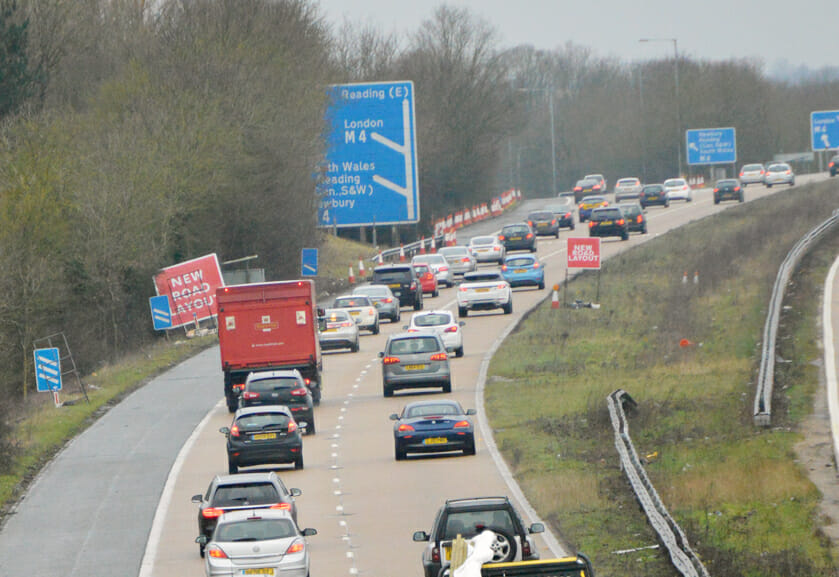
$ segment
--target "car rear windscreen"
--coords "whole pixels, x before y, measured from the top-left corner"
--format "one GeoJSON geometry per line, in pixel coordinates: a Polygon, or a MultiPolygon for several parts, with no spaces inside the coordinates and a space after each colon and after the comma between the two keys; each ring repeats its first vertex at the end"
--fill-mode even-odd
{"type": "Polygon", "coordinates": [[[273,412],[268,412],[264,413],[253,413],[241,416],[236,423],[241,431],[250,432],[261,430],[270,430],[283,429],[287,428],[291,420],[289,415],[283,413],[273,412]]]}
{"type": "Polygon", "coordinates": [[[620,219],[623,215],[619,209],[607,209],[609,210],[596,211],[592,213],[591,219],[595,221],[610,220],[620,219]]]}
{"type": "Polygon", "coordinates": [[[451,323],[451,316],[447,314],[424,314],[422,315],[415,315],[413,319],[414,325],[420,327],[426,327],[443,325],[451,323]]]}
{"type": "Polygon", "coordinates": [[[438,351],[439,347],[437,339],[433,337],[415,337],[411,338],[398,339],[391,342],[390,354],[405,354],[432,353],[438,351]]]}
{"type": "Polygon", "coordinates": [[[297,379],[293,377],[283,378],[259,379],[246,384],[249,391],[256,392],[269,392],[282,389],[297,388],[302,384],[297,379]]]}
{"type": "Polygon", "coordinates": [[[511,258],[506,260],[505,263],[508,267],[514,267],[533,266],[534,262],[534,259],[527,257],[522,257],[518,258],[511,258]]]}
{"type": "Polygon", "coordinates": [[[212,507],[245,507],[251,505],[263,505],[276,503],[280,500],[276,487],[271,483],[265,483],[248,483],[225,485],[219,486],[216,490],[212,502],[212,507]]]}
{"type": "Polygon", "coordinates": [[[410,282],[411,278],[410,272],[406,270],[391,270],[389,271],[377,271],[374,273],[374,277],[377,282],[386,283],[401,283],[410,282]]]}
{"type": "Polygon", "coordinates": [[[238,522],[222,523],[217,527],[213,537],[213,541],[222,542],[261,541],[290,538],[297,534],[292,519],[250,519],[238,522]]]}

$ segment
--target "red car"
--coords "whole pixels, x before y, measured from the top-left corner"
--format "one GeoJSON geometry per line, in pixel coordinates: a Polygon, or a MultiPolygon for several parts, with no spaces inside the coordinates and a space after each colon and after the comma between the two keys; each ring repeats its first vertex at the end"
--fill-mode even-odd
{"type": "Polygon", "coordinates": [[[436,275],[430,269],[428,265],[424,264],[414,264],[414,269],[418,278],[419,278],[423,293],[430,293],[432,297],[437,297],[439,293],[436,275]]]}

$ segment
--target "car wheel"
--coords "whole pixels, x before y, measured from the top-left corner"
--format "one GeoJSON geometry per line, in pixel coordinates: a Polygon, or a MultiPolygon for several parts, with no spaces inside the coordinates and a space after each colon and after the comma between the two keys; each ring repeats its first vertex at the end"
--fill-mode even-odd
{"type": "Polygon", "coordinates": [[[719,198],[715,196],[714,199],[714,204],[717,205],[720,203],[720,199],[719,198]]]}
{"type": "Polygon", "coordinates": [[[464,455],[475,455],[476,453],[476,449],[474,439],[474,437],[471,442],[464,449],[464,455]]]}
{"type": "Polygon", "coordinates": [[[537,250],[537,246],[536,248],[535,244],[531,247],[530,251],[531,253],[535,253],[537,250]]]}
{"type": "Polygon", "coordinates": [[[354,353],[359,351],[359,347],[360,348],[358,340],[350,347],[350,351],[354,353]]]}
{"type": "Polygon", "coordinates": [[[555,234],[555,238],[558,239],[559,239],[560,235],[560,233],[558,229],[555,234]]]}
{"type": "Polygon", "coordinates": [[[498,527],[491,526],[487,528],[495,533],[495,539],[492,544],[491,548],[493,555],[491,562],[496,563],[512,561],[516,557],[517,549],[516,541],[510,533],[503,529],[498,527]]]}
{"type": "Polygon", "coordinates": [[[395,450],[394,452],[396,461],[401,461],[406,459],[406,452],[397,445],[395,445],[395,450]]]}
{"type": "Polygon", "coordinates": [[[317,406],[320,404],[321,400],[322,392],[321,394],[320,383],[316,387],[312,387],[311,390],[314,405],[317,406]]]}
{"type": "Polygon", "coordinates": [[[455,356],[459,358],[464,356],[464,349],[462,345],[459,348],[455,349],[455,356]]]}
{"type": "Polygon", "coordinates": [[[511,314],[513,311],[513,306],[512,299],[511,299],[503,306],[503,310],[504,314],[511,314]]]}
{"type": "Polygon", "coordinates": [[[570,230],[575,230],[575,225],[572,221],[570,228],[570,230]]]}
{"type": "Polygon", "coordinates": [[[450,380],[443,384],[442,388],[442,392],[445,393],[451,393],[452,389],[451,381],[450,380]]]}
{"type": "Polygon", "coordinates": [[[642,234],[647,234],[648,232],[647,224],[645,222],[642,229],[642,234]]]}
{"type": "Polygon", "coordinates": [[[376,323],[372,329],[372,331],[371,331],[373,335],[378,335],[380,331],[379,323],[377,320],[376,323]]]}
{"type": "Polygon", "coordinates": [[[741,203],[745,202],[744,201],[744,195],[742,194],[740,194],[738,200],[741,203]]]}
{"type": "Polygon", "coordinates": [[[544,290],[545,286],[545,283],[543,279],[538,285],[538,289],[540,290],[544,290]]]}
{"type": "Polygon", "coordinates": [[[766,186],[768,188],[772,188],[772,184],[767,183],[766,186]]]}
{"type": "Polygon", "coordinates": [[[435,288],[435,289],[432,293],[432,297],[435,298],[439,296],[439,290],[435,288]]]}
{"type": "Polygon", "coordinates": [[[393,395],[393,390],[389,387],[387,385],[383,385],[383,396],[387,398],[392,397],[393,395]]]}
{"type": "Polygon", "coordinates": [[[397,310],[397,312],[393,320],[393,322],[399,322],[401,319],[401,310],[397,310]]]}
{"type": "Polygon", "coordinates": [[[621,236],[621,241],[627,241],[629,240],[629,236],[628,232],[624,232],[621,236]]]}
{"type": "Polygon", "coordinates": [[[304,469],[304,463],[303,456],[301,453],[294,461],[294,468],[298,470],[304,469]]]}
{"type": "Polygon", "coordinates": [[[229,474],[237,474],[238,472],[238,465],[233,461],[229,460],[228,463],[228,470],[229,474]]]}
{"type": "Polygon", "coordinates": [[[794,184],[794,180],[790,181],[789,185],[792,186],[794,186],[795,182],[794,184]]]}
{"type": "Polygon", "coordinates": [[[458,307],[458,314],[459,318],[464,318],[468,316],[468,309],[467,309],[463,307],[458,307]]]}
{"type": "Polygon", "coordinates": [[[414,306],[414,311],[418,311],[423,309],[423,304],[422,297],[417,298],[419,299],[415,299],[414,306]]]}

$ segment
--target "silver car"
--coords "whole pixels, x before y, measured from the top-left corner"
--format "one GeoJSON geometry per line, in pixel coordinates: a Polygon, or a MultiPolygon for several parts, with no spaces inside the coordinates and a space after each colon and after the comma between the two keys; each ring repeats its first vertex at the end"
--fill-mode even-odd
{"type": "Polygon", "coordinates": [[[472,255],[467,246],[452,246],[439,249],[438,253],[446,258],[449,263],[450,269],[454,275],[461,275],[465,273],[474,271],[477,267],[476,259],[472,255]]]}
{"type": "Polygon", "coordinates": [[[379,333],[379,312],[370,298],[363,295],[345,295],[334,298],[332,308],[346,310],[358,325],[360,330],[368,330],[375,335],[379,333]]]}
{"type": "Polygon", "coordinates": [[[349,348],[351,352],[358,352],[359,348],[359,329],[357,324],[347,311],[343,309],[326,309],[322,317],[319,317],[319,341],[321,349],[326,350],[334,349],[349,348]]]}
{"type": "Polygon", "coordinates": [[[464,354],[463,343],[463,332],[461,329],[466,323],[462,321],[458,322],[451,311],[443,310],[434,310],[436,311],[418,312],[412,316],[410,324],[405,327],[409,332],[428,331],[436,333],[440,336],[448,351],[453,351],[456,357],[462,357],[464,354]]]}
{"type": "Polygon", "coordinates": [[[382,361],[383,391],[384,397],[391,397],[396,390],[411,388],[441,387],[443,392],[451,392],[451,374],[446,347],[439,335],[426,332],[404,332],[391,335],[388,339],[384,351],[378,354],[382,361]]]}
{"type": "Polygon", "coordinates": [[[276,509],[244,510],[229,511],[220,516],[211,540],[201,534],[195,541],[205,546],[205,576],[210,577],[229,577],[252,574],[257,575],[282,575],[286,577],[308,577],[310,566],[309,548],[306,537],[318,534],[314,528],[298,529],[289,511],[276,509]]]}
{"type": "Polygon", "coordinates": [[[765,177],[765,183],[768,188],[775,184],[787,184],[791,186],[795,185],[795,175],[790,165],[785,163],[775,163],[767,166],[765,177]]]}
{"type": "Polygon", "coordinates": [[[471,239],[468,247],[476,261],[479,263],[484,262],[496,262],[501,265],[506,255],[506,251],[504,246],[494,234],[487,236],[478,236],[471,239]]]}
{"type": "Polygon", "coordinates": [[[417,264],[421,263],[426,264],[432,269],[437,279],[438,283],[450,287],[454,285],[454,276],[447,259],[441,254],[437,253],[435,254],[417,255],[413,257],[412,264],[417,264]]]}
{"type": "Polygon", "coordinates": [[[387,318],[392,322],[398,322],[401,318],[399,302],[388,286],[380,284],[357,286],[353,291],[353,295],[363,295],[369,297],[379,311],[379,318],[387,318]]]}
{"type": "Polygon", "coordinates": [[[757,164],[750,164],[744,165],[741,169],[739,178],[741,185],[745,187],[749,184],[764,184],[765,180],[765,169],[763,164],[755,163],[757,164]]]}
{"type": "Polygon", "coordinates": [[[640,179],[632,177],[634,178],[622,178],[617,181],[614,191],[615,197],[615,202],[619,203],[625,200],[631,200],[640,199],[640,197],[642,186],[640,179]]]}

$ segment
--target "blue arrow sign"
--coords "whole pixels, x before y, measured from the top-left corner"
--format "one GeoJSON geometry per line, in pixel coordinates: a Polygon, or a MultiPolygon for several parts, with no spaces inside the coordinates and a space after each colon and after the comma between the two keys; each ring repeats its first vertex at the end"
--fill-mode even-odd
{"type": "Polygon", "coordinates": [[[341,227],[411,223],[419,221],[419,199],[413,81],[394,82],[335,85],[328,89],[330,104],[327,111],[327,122],[330,128],[326,158],[325,174],[317,187],[319,196],[318,213],[318,225],[341,227]]]}
{"type": "Polygon", "coordinates": [[[727,164],[737,163],[736,149],[736,138],[735,127],[723,128],[695,129],[686,130],[686,141],[687,163],[691,165],[727,164]]]}
{"type": "Polygon", "coordinates": [[[36,383],[38,392],[60,391],[62,387],[59,352],[59,348],[46,348],[44,349],[36,349],[34,353],[36,383]]]}
{"type": "Polygon", "coordinates": [[[154,330],[163,330],[172,328],[173,324],[172,319],[171,306],[167,295],[160,295],[149,299],[152,318],[153,322],[154,330]]]}
{"type": "Polygon", "coordinates": [[[313,276],[317,276],[318,272],[318,249],[314,248],[303,248],[301,255],[301,276],[306,277],[313,276]]]}
{"type": "Polygon", "coordinates": [[[811,112],[811,145],[813,151],[839,149],[839,110],[832,111],[817,111],[811,112]]]}

